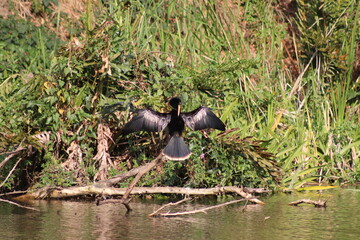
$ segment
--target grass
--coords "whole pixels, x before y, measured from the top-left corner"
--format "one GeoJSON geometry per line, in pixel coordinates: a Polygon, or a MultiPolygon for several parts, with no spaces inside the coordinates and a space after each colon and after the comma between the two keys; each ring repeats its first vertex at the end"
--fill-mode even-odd
{"type": "MultiPolygon", "coordinates": [[[[118,1],[111,1],[106,4],[87,1],[79,32],[84,34],[73,35],[60,49],[47,45],[47,38],[41,30],[37,30],[36,45],[27,52],[34,58],[29,63],[19,54],[3,44],[0,52],[1,60],[8,64],[7,72],[14,73],[0,75],[2,116],[0,124],[3,133],[1,151],[8,151],[17,140],[8,136],[14,133],[28,135],[47,130],[61,134],[62,145],[60,149],[53,146],[46,150],[48,157],[40,158],[39,165],[43,164],[43,183],[49,184],[53,160],[65,162],[72,142],[78,144],[84,156],[83,170],[77,173],[82,181],[92,180],[96,163],[93,158],[95,154],[98,122],[105,121],[111,128],[114,136],[128,118],[130,102],[138,108],[150,106],[157,110],[164,110],[164,101],[171,96],[180,95],[186,103],[185,110],[191,110],[202,104],[212,107],[226,124],[228,129],[239,128],[235,133],[237,138],[221,138],[214,132],[207,137],[194,133],[188,133],[186,137],[194,153],[186,166],[175,162],[163,167],[161,174],[148,175],[142,184],[165,184],[196,186],[211,186],[219,184],[228,184],[252,186],[273,186],[277,184],[288,189],[298,189],[308,182],[339,184],[358,181],[360,176],[359,162],[360,144],[358,106],[349,100],[359,95],[358,75],[354,77],[354,63],[359,56],[356,50],[359,39],[359,5],[354,1],[329,1],[321,6],[317,0],[306,5],[300,0],[294,15],[281,10],[275,1],[230,2],[226,1],[196,1],[191,4],[187,1],[118,1]],[[248,136],[264,141],[262,146],[275,155],[276,164],[282,168],[283,176],[281,183],[276,183],[270,172],[277,168],[256,154],[257,144],[239,140],[248,136]],[[6,58],[6,54],[19,58],[24,67],[6,58]],[[16,113],[10,108],[18,103],[23,114],[16,113]],[[23,76],[29,73],[36,73],[35,77],[25,81],[23,76]],[[290,71],[292,67],[299,69],[297,75],[290,71]],[[28,96],[22,100],[24,89],[28,90],[28,96]],[[236,146],[230,144],[236,139],[236,146]]],[[[122,145],[112,148],[111,156],[120,156],[133,166],[152,158],[161,148],[159,141],[153,146],[138,134],[127,139],[119,139],[122,145]]],[[[68,21],[58,12],[53,18],[57,31],[68,21]]],[[[124,170],[126,163],[119,161],[116,171],[124,170]]],[[[70,184],[59,175],[58,183],[70,184]]],[[[0,180],[8,169],[3,169],[0,180]]],[[[22,163],[24,169],[30,163],[22,163]]]]}

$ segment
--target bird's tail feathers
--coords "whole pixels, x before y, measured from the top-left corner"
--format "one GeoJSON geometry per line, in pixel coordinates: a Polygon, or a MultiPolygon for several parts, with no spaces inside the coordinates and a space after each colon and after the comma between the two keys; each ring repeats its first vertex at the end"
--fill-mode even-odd
{"type": "Polygon", "coordinates": [[[183,137],[177,136],[172,136],[168,143],[166,147],[164,148],[163,153],[169,160],[185,160],[190,157],[191,153],[192,154],[190,150],[182,138],[183,137]]]}

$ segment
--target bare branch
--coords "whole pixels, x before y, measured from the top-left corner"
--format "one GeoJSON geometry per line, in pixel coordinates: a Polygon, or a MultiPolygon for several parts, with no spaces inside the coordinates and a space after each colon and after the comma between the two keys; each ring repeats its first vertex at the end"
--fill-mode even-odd
{"type": "Polygon", "coordinates": [[[4,193],[0,194],[0,197],[4,196],[15,195],[24,194],[28,192],[29,191],[16,191],[12,192],[4,193]]]}
{"type": "Polygon", "coordinates": [[[147,216],[153,217],[158,215],[160,211],[167,207],[174,206],[178,205],[186,201],[189,201],[194,199],[192,198],[185,198],[181,200],[176,202],[171,202],[162,206],[158,209],[152,213],[147,216]]]}
{"type": "Polygon", "coordinates": [[[179,212],[171,213],[155,213],[159,211],[158,210],[148,216],[157,217],[170,217],[187,215],[199,213],[206,213],[206,211],[225,206],[232,204],[238,203],[243,201],[247,201],[249,199],[237,199],[239,200],[235,200],[220,204],[209,207],[199,209],[190,211],[179,212]]]}
{"type": "Polygon", "coordinates": [[[0,198],[0,202],[4,202],[15,205],[19,207],[27,209],[36,211],[40,211],[40,210],[30,207],[25,206],[12,201],[7,200],[0,198]]]}
{"type": "MultiPolygon", "coordinates": [[[[27,148],[22,147],[22,144],[25,139],[25,137],[20,143],[15,151],[9,152],[7,152],[11,154],[5,158],[0,164],[0,169],[13,157],[17,155],[21,152],[27,148]]],[[[2,155],[7,153],[3,153],[0,155],[2,155]]]]}
{"type": "Polygon", "coordinates": [[[319,200],[317,201],[312,200],[308,199],[302,199],[300,200],[294,201],[289,203],[289,205],[293,206],[297,206],[302,203],[308,204],[312,204],[313,205],[317,208],[326,208],[326,201],[319,200]]]}
{"type": "Polygon", "coordinates": [[[2,187],[11,175],[16,168],[19,163],[22,159],[23,158],[19,158],[19,159],[15,164],[14,166],[9,173],[5,179],[0,185],[0,189],[2,187]]]}
{"type": "MultiPolygon", "coordinates": [[[[119,202],[123,204],[124,204],[128,211],[132,210],[131,209],[129,205],[129,200],[130,202],[129,196],[131,192],[134,188],[137,183],[141,178],[143,175],[149,171],[154,167],[161,163],[163,160],[164,159],[162,154],[160,154],[157,158],[149,163],[145,165],[147,166],[138,171],[138,172],[136,176],[134,179],[130,184],[123,195],[122,199],[115,202],[119,202]]],[[[99,200],[98,202],[97,200],[97,205],[100,205],[106,203],[114,203],[114,201],[104,200],[103,201],[99,200]]]]}

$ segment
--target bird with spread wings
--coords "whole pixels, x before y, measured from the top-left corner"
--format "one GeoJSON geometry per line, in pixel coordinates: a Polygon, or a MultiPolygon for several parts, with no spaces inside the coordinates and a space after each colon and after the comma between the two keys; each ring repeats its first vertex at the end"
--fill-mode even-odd
{"type": "Polygon", "coordinates": [[[211,128],[223,131],[225,130],[225,125],[209,108],[202,106],[190,112],[185,113],[181,113],[181,101],[179,97],[175,97],[170,99],[169,103],[172,108],[171,113],[162,113],[149,109],[140,110],[123,128],[122,133],[124,135],[134,132],[141,131],[160,132],[167,128],[171,138],[162,153],[170,160],[184,160],[190,157],[191,152],[181,136],[185,128],[185,124],[192,130],[199,130],[211,128]]]}

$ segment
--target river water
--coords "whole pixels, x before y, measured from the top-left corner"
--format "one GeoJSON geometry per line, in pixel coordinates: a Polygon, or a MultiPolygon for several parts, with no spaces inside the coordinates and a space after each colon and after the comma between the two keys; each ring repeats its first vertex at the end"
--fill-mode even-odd
{"type": "MultiPolygon", "coordinates": [[[[124,206],[117,204],[107,204],[96,206],[93,202],[83,201],[36,201],[26,204],[40,210],[40,212],[24,209],[5,203],[0,202],[0,239],[96,239],[153,240],[169,239],[234,240],[238,239],[257,240],[302,240],[319,240],[323,239],[336,240],[351,240],[360,239],[360,189],[351,188],[347,189],[335,189],[318,192],[313,192],[286,194],[280,193],[260,198],[267,204],[263,206],[257,205],[247,205],[245,209],[242,203],[227,206],[188,216],[165,218],[152,218],[147,215],[169,201],[149,200],[141,200],[137,199],[130,204],[134,211],[127,215],[124,206]],[[311,205],[289,206],[287,203],[304,198],[315,200],[327,200],[327,208],[315,208],[311,205]]],[[[224,202],[224,199],[207,197],[182,204],[176,211],[192,210],[210,206],[224,202]]]]}

